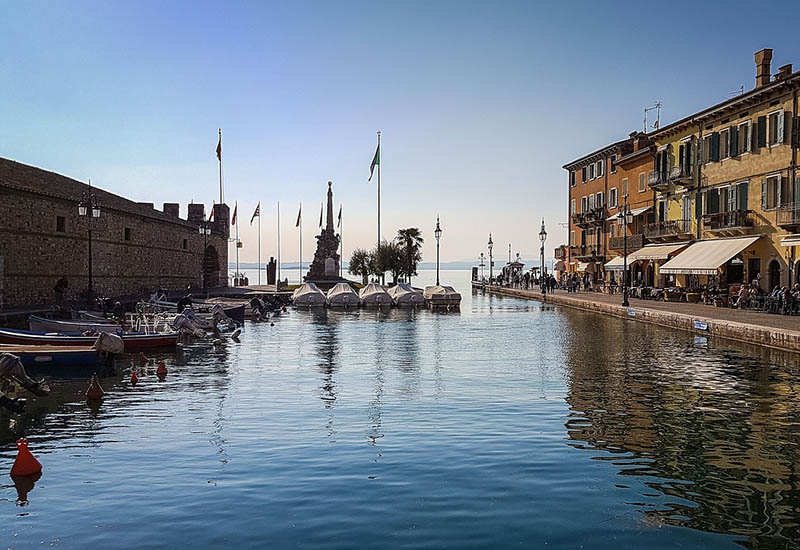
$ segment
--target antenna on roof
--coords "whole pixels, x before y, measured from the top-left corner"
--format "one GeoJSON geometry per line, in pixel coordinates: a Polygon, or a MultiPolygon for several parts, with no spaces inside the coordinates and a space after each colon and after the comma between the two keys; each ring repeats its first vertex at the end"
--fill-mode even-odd
{"type": "Polygon", "coordinates": [[[656,110],[657,118],[655,122],[652,126],[652,129],[658,129],[660,126],[660,113],[662,105],[662,101],[657,101],[653,106],[644,109],[644,114],[643,121],[644,133],[648,133],[648,126],[647,122],[648,112],[651,111],[656,110]]]}
{"type": "Polygon", "coordinates": [[[729,93],[728,96],[731,97],[744,94],[745,88],[745,87],[746,86],[742,85],[739,90],[729,93]]]}

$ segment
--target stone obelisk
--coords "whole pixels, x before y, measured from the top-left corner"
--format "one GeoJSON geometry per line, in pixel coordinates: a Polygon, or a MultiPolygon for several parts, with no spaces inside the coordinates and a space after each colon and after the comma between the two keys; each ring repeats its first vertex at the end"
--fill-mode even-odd
{"type": "Polygon", "coordinates": [[[334,230],[333,199],[332,182],[328,181],[326,221],[325,227],[317,237],[317,248],[308,272],[305,277],[305,281],[336,281],[341,280],[339,273],[339,266],[340,258],[338,253],[339,247],[339,237],[334,230]]]}

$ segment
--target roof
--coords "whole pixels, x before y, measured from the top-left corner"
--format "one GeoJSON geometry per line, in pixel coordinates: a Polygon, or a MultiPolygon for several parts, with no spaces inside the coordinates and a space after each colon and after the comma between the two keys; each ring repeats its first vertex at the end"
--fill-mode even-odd
{"type": "Polygon", "coordinates": [[[584,164],[596,161],[602,159],[604,155],[620,149],[619,148],[631,138],[626,138],[626,139],[613,143],[566,164],[562,168],[569,170],[576,168],[584,164]]]}
{"type": "Polygon", "coordinates": [[[0,158],[0,187],[4,187],[54,198],[78,203],[83,195],[91,190],[95,195],[101,208],[118,211],[171,223],[195,227],[192,223],[155,209],[148,205],[141,204],[89,185],[60,174],[17,162],[9,159],[0,158]]]}
{"type": "Polygon", "coordinates": [[[642,148],[629,154],[623,156],[616,161],[616,165],[624,164],[625,163],[636,159],[642,156],[648,156],[652,153],[650,145],[642,148]]]}

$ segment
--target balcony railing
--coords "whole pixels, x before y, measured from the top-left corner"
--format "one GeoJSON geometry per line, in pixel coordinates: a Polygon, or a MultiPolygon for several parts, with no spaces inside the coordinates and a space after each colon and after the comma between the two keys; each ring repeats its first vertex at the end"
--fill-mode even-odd
{"type": "Polygon", "coordinates": [[[628,235],[627,240],[627,245],[624,241],[624,237],[621,236],[609,238],[609,249],[621,251],[627,246],[628,253],[643,247],[645,243],[645,239],[643,234],[639,233],[639,234],[628,235]]]}
{"type": "Polygon", "coordinates": [[[597,257],[601,255],[601,251],[598,247],[592,246],[584,245],[582,246],[574,246],[570,247],[570,258],[574,260],[579,259],[583,259],[590,260],[597,257]]]}
{"type": "Polygon", "coordinates": [[[690,236],[692,233],[691,220],[668,220],[645,225],[643,229],[644,235],[648,238],[660,238],[671,237],[690,236]]]}
{"type": "Polygon", "coordinates": [[[735,229],[741,229],[753,226],[752,210],[733,210],[731,211],[704,215],[702,219],[703,223],[705,229],[711,231],[721,231],[735,229]]]}
{"type": "Polygon", "coordinates": [[[669,178],[672,182],[680,184],[691,184],[693,181],[693,171],[691,166],[678,165],[673,167],[670,172],[669,178]]]}
{"type": "Polygon", "coordinates": [[[567,256],[567,251],[566,247],[560,246],[554,250],[554,255],[555,259],[560,260],[565,260],[567,256]]]}
{"type": "Polygon", "coordinates": [[[777,211],[777,218],[776,222],[779,227],[800,227],[800,203],[789,204],[780,206],[777,211]]]}
{"type": "Polygon", "coordinates": [[[668,185],[668,181],[667,174],[661,172],[655,171],[651,171],[648,175],[648,185],[651,189],[658,190],[664,189],[668,185]]]}
{"type": "Polygon", "coordinates": [[[572,219],[574,224],[581,227],[591,225],[600,224],[604,222],[608,214],[606,207],[596,207],[585,212],[573,214],[572,219]]]}

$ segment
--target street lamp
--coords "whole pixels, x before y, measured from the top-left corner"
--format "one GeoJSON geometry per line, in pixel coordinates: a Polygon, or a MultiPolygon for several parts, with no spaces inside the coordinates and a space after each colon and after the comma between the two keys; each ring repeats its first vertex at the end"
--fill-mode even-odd
{"type": "Polygon", "coordinates": [[[625,202],[617,216],[618,225],[622,228],[623,236],[623,272],[622,276],[623,288],[623,298],[622,305],[625,307],[629,307],[628,292],[628,283],[627,250],[627,227],[634,220],[630,210],[630,206],[628,202],[628,195],[624,195],[625,202]]]}
{"type": "Polygon", "coordinates": [[[547,237],[547,233],[545,227],[545,222],[543,217],[542,219],[541,229],[539,233],[539,237],[541,242],[540,255],[540,286],[542,294],[546,294],[546,284],[544,281],[545,271],[544,262],[544,258],[545,242],[547,237]]]}
{"type": "Polygon", "coordinates": [[[200,234],[204,236],[204,245],[201,263],[202,275],[203,291],[204,297],[207,297],[207,277],[206,254],[208,240],[208,236],[212,234],[211,222],[203,220],[200,223],[198,230],[200,234]]]}
{"type": "Polygon", "coordinates": [[[483,282],[485,278],[484,271],[485,262],[484,261],[485,256],[483,252],[481,252],[479,258],[480,262],[479,265],[481,268],[481,281],[483,282]]]}
{"type": "Polygon", "coordinates": [[[493,272],[493,263],[492,254],[493,242],[492,237],[490,232],[489,239],[487,244],[489,255],[489,263],[490,271],[489,284],[492,284],[493,272]]]}
{"type": "Polygon", "coordinates": [[[92,241],[92,225],[93,219],[100,217],[100,208],[96,196],[91,190],[91,182],[89,179],[89,192],[82,192],[82,197],[78,204],[78,212],[80,217],[88,217],[88,277],[87,306],[91,306],[94,298],[93,280],[92,241]]]}
{"type": "Polygon", "coordinates": [[[434,232],[437,244],[437,260],[436,285],[438,286],[440,283],[439,270],[440,272],[440,264],[439,253],[440,247],[439,243],[442,232],[439,221],[439,217],[437,214],[437,220],[436,227],[434,232]]]}

